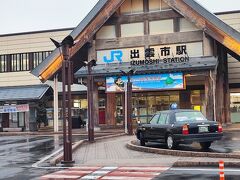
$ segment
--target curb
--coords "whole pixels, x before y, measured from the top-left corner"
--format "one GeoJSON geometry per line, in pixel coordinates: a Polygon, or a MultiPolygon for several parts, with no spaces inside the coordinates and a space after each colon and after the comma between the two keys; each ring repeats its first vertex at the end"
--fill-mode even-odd
{"type": "MultiPolygon", "coordinates": [[[[202,162],[204,161],[199,162],[193,161],[178,161],[174,163],[172,167],[200,167],[198,166],[203,167],[218,167],[219,165],[219,161],[208,161],[202,162]]],[[[240,165],[240,161],[233,162],[229,161],[225,160],[227,161],[224,161],[224,166],[226,167],[230,167],[234,168],[238,167],[239,169],[240,165]]]]}
{"type": "MultiPolygon", "coordinates": [[[[229,153],[218,153],[200,152],[195,152],[187,151],[175,150],[161,149],[148,147],[144,147],[142,146],[136,145],[136,140],[135,140],[128,142],[126,146],[130,149],[132,150],[144,152],[151,153],[166,155],[178,156],[187,157],[200,157],[217,158],[229,158],[240,159],[240,155],[239,154],[229,153]]],[[[197,163],[199,163],[198,161],[197,163]]],[[[199,167],[199,164],[198,165],[199,167]]]]}
{"type": "MultiPolygon", "coordinates": [[[[60,154],[50,160],[50,164],[53,166],[54,166],[62,161],[60,160],[63,160],[63,152],[60,153],[60,154]]],[[[97,137],[96,136],[95,141],[99,141],[103,140],[107,138],[112,138],[126,135],[125,133],[121,133],[119,134],[109,135],[107,136],[97,137]]],[[[84,140],[79,141],[72,145],[72,152],[73,152],[78,148],[84,143],[88,143],[88,140],[86,139],[84,140]]]]}
{"type": "MultiPolygon", "coordinates": [[[[0,132],[0,137],[7,136],[24,136],[28,135],[41,136],[46,136],[59,135],[63,135],[63,132],[0,132]]],[[[81,133],[81,132],[79,133],[74,133],[71,135],[88,135],[87,131],[86,133],[81,133]]],[[[102,131],[95,133],[97,134],[112,134],[112,132],[100,132],[102,131]]]]}

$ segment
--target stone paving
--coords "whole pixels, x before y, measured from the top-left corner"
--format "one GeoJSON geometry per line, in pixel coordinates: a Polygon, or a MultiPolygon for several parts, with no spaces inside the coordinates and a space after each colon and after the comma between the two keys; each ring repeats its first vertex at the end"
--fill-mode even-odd
{"type": "Polygon", "coordinates": [[[142,166],[147,165],[152,166],[157,165],[166,166],[170,166],[180,158],[178,157],[161,155],[134,151],[127,149],[126,144],[131,140],[135,139],[135,136],[122,136],[119,137],[107,139],[93,143],[88,144],[88,143],[84,144],[74,152],[73,157],[77,165],[95,165],[114,166],[112,165],[122,166],[126,165],[131,166],[131,165],[135,166],[137,165],[142,166]]]}
{"type": "Polygon", "coordinates": [[[216,158],[204,157],[188,157],[188,154],[186,154],[186,157],[181,156],[176,156],[157,154],[131,150],[126,147],[126,144],[131,141],[136,139],[135,136],[123,136],[97,141],[94,143],[86,143],[74,151],[73,158],[75,161],[75,166],[88,165],[111,166],[115,165],[118,166],[122,166],[126,165],[131,166],[137,166],[135,165],[142,166],[205,166],[209,165],[213,166],[217,165],[219,160],[225,160],[226,165],[233,166],[240,166],[240,159],[232,158],[216,158]]]}

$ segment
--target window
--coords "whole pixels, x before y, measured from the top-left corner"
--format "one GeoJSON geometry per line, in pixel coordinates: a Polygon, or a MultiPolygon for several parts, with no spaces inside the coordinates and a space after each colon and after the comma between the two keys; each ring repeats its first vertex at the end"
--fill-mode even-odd
{"type": "Polygon", "coordinates": [[[24,71],[28,71],[37,66],[52,52],[50,51],[46,51],[44,52],[25,53],[12,54],[4,55],[0,55],[0,73],[5,72],[13,72],[24,71]],[[33,54],[33,56],[30,55],[33,54]]]}
{"type": "Polygon", "coordinates": [[[18,121],[18,113],[16,112],[14,113],[10,113],[10,117],[13,123],[17,123],[18,121]]]}
{"type": "Polygon", "coordinates": [[[22,71],[26,71],[30,70],[29,67],[29,61],[28,54],[26,53],[23,53],[19,54],[12,54],[11,57],[11,71],[13,72],[22,71]]]}
{"type": "Polygon", "coordinates": [[[166,124],[170,124],[170,115],[168,113],[166,119],[166,124]]]}
{"type": "Polygon", "coordinates": [[[172,8],[166,4],[163,0],[150,0],[149,3],[149,11],[159,11],[168,10],[172,8]]]}
{"type": "Polygon", "coordinates": [[[180,21],[180,32],[196,31],[199,29],[195,26],[195,25],[184,18],[181,18],[180,21]]]}
{"type": "Polygon", "coordinates": [[[0,58],[0,72],[7,72],[7,55],[1,55],[0,58]]]}
{"type": "Polygon", "coordinates": [[[19,112],[18,114],[18,118],[19,122],[18,120],[18,126],[20,127],[24,127],[25,125],[25,113],[23,112],[19,112]]]}
{"type": "Polygon", "coordinates": [[[157,114],[153,116],[150,122],[150,124],[157,124],[158,122],[159,116],[161,115],[157,114]]]}
{"type": "Polygon", "coordinates": [[[159,119],[158,124],[162,125],[166,124],[166,118],[168,114],[164,113],[161,113],[161,115],[159,119]]]}
{"type": "Polygon", "coordinates": [[[33,55],[33,64],[34,68],[38,66],[46,57],[50,55],[52,51],[47,51],[45,52],[34,52],[33,55]]]}
{"type": "Polygon", "coordinates": [[[161,34],[173,33],[174,32],[173,19],[166,19],[168,20],[152,21],[149,23],[150,32],[150,35],[161,34]]]}
{"type": "Polygon", "coordinates": [[[175,114],[176,120],[176,122],[194,122],[201,121],[205,121],[207,120],[201,112],[191,111],[187,112],[188,111],[184,112],[179,112],[175,114]]]}
{"type": "Polygon", "coordinates": [[[75,99],[73,101],[73,107],[76,108],[80,108],[81,106],[81,100],[75,99]]]}
{"type": "Polygon", "coordinates": [[[121,7],[120,10],[122,14],[127,14],[142,13],[143,11],[143,0],[126,0],[121,7]]]}
{"type": "Polygon", "coordinates": [[[98,31],[96,35],[96,39],[107,39],[116,38],[115,26],[111,25],[112,26],[104,26],[98,31]]]}
{"type": "Polygon", "coordinates": [[[127,37],[142,36],[144,35],[144,23],[143,22],[141,23],[122,24],[121,27],[121,36],[123,37],[127,37]]]}

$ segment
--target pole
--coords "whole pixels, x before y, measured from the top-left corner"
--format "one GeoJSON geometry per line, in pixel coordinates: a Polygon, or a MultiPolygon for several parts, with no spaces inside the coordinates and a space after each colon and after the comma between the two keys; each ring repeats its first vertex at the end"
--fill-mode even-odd
{"type": "Polygon", "coordinates": [[[54,132],[58,132],[59,128],[58,130],[58,75],[55,75],[54,78],[54,132]]]}
{"type": "Polygon", "coordinates": [[[130,80],[130,75],[128,74],[127,90],[127,124],[128,134],[131,135],[133,134],[132,121],[132,82],[130,80]]]}
{"type": "Polygon", "coordinates": [[[127,90],[127,86],[125,86],[125,91],[124,98],[125,100],[124,101],[125,105],[124,103],[124,109],[125,123],[124,122],[125,129],[125,133],[128,134],[128,125],[127,127],[128,123],[128,99],[127,101],[128,97],[128,94],[127,96],[128,91],[127,90]]]}
{"type": "Polygon", "coordinates": [[[88,75],[87,80],[88,78],[87,87],[88,104],[88,138],[89,142],[94,142],[94,129],[93,108],[93,76],[91,75],[91,71],[92,69],[91,64],[89,64],[87,65],[88,69],[88,75]]]}
{"type": "Polygon", "coordinates": [[[63,96],[62,100],[63,116],[63,131],[64,151],[64,159],[62,163],[65,164],[71,164],[73,163],[72,156],[72,127],[71,108],[72,107],[71,100],[71,94],[72,74],[72,62],[69,61],[69,45],[67,44],[63,44],[62,46],[62,50],[64,61],[63,59],[62,74],[62,86],[63,93],[62,91],[63,96]],[[67,86],[67,93],[66,90],[66,84],[67,86]],[[67,107],[67,112],[66,110],[67,107]]]}

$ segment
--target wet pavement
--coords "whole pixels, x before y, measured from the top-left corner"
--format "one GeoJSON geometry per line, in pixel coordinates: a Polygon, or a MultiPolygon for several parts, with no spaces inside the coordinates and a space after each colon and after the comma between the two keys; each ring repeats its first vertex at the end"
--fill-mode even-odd
{"type": "MultiPolygon", "coordinates": [[[[56,135],[52,136],[8,136],[0,137],[0,179],[8,180],[33,179],[40,176],[55,171],[53,170],[32,168],[32,164],[36,163],[38,161],[42,158],[48,155],[61,148],[63,140],[61,135],[56,135]]],[[[86,136],[73,136],[73,142],[75,142],[86,138],[86,136]]]]}
{"type": "MultiPolygon", "coordinates": [[[[181,143],[177,149],[178,150],[190,151],[201,152],[208,152],[227,153],[236,153],[240,152],[240,132],[238,131],[234,131],[230,132],[224,132],[224,135],[222,139],[218,141],[213,142],[211,146],[208,150],[202,150],[200,145],[198,144],[200,143],[196,143],[185,145],[181,145],[181,143]]],[[[146,145],[147,147],[160,148],[167,149],[165,144],[155,143],[147,143],[146,145]]]]}
{"type": "MultiPolygon", "coordinates": [[[[36,179],[43,175],[60,170],[58,169],[41,169],[33,168],[32,165],[46,156],[56,151],[62,147],[62,135],[46,136],[28,136],[4,136],[0,137],[0,179],[11,180],[25,179],[23,180],[32,179],[36,179]]],[[[236,152],[240,152],[240,135],[239,131],[225,132],[224,136],[221,141],[217,141],[213,143],[209,151],[216,152],[225,153],[236,152]]],[[[196,144],[180,146],[179,150],[182,149],[192,151],[202,151],[197,143],[196,144]]],[[[77,136],[73,136],[73,142],[88,138],[85,136],[75,135],[77,136]]],[[[161,144],[151,144],[150,146],[165,148],[165,146],[161,144]]],[[[151,154],[146,154],[149,156],[154,156],[151,154]]],[[[116,147],[115,152],[111,152],[116,154],[116,147]]]]}
{"type": "MultiPolygon", "coordinates": [[[[189,180],[187,179],[194,180],[219,180],[219,169],[217,168],[210,168],[202,167],[204,168],[198,167],[199,168],[194,167],[196,168],[171,168],[168,170],[162,173],[158,176],[152,179],[155,180],[189,180]]],[[[239,169],[235,169],[225,168],[224,174],[226,180],[239,180],[240,175],[240,171],[239,169]]]]}

